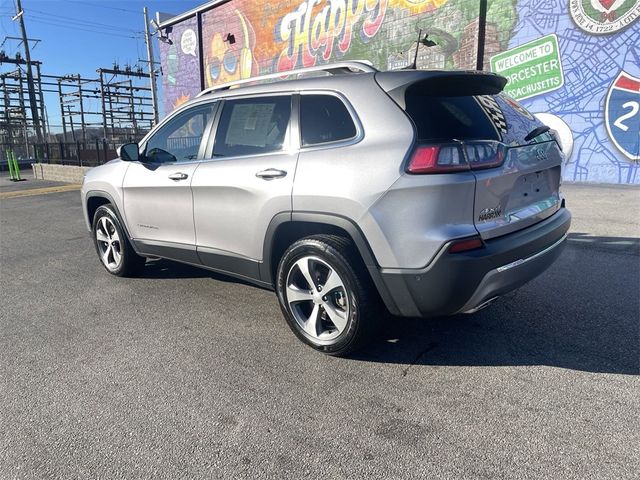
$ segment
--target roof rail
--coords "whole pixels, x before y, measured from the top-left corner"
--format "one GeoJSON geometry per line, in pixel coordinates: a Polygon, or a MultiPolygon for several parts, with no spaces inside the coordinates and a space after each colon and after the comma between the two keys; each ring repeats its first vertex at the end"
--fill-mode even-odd
{"type": "Polygon", "coordinates": [[[195,98],[217,91],[225,90],[234,87],[249,83],[272,79],[282,79],[282,77],[294,75],[299,77],[310,73],[325,72],[332,75],[339,74],[360,72],[371,73],[379,71],[369,61],[363,60],[347,61],[296,69],[280,72],[271,73],[225,83],[205,89],[198,94],[195,98]]]}

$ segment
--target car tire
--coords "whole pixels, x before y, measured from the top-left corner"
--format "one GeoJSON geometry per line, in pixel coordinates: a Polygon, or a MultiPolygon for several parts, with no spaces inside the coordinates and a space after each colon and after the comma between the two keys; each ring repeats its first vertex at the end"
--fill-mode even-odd
{"type": "Polygon", "coordinates": [[[116,214],[112,205],[106,204],[99,207],[95,212],[92,225],[92,234],[95,248],[100,261],[105,269],[111,274],[122,277],[134,276],[141,271],[145,264],[146,258],[137,255],[130,243],[129,239],[116,214]]]}
{"type": "Polygon", "coordinates": [[[351,241],[343,237],[332,235],[314,235],[298,240],[287,249],[279,262],[276,279],[276,290],[281,309],[289,326],[298,338],[315,349],[330,355],[343,356],[362,348],[370,341],[377,331],[383,308],[380,299],[359,255],[351,241]]]}

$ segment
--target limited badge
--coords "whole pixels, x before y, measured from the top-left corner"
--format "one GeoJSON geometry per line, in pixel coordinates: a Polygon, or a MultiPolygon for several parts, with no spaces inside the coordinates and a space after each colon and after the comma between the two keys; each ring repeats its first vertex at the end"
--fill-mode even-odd
{"type": "Polygon", "coordinates": [[[622,70],[609,89],[605,102],[605,122],[608,133],[612,141],[619,150],[631,160],[640,160],[640,78],[636,78],[622,70]]]}
{"type": "Polygon", "coordinates": [[[640,0],[570,0],[569,5],[570,13],[577,26],[586,32],[597,35],[614,33],[629,26],[640,17],[640,0]]]}

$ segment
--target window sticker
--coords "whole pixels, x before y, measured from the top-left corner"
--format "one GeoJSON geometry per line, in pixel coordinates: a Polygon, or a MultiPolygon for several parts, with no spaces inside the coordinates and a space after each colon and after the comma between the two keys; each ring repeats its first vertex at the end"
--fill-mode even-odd
{"type": "Polygon", "coordinates": [[[241,145],[263,147],[266,145],[267,137],[275,106],[274,102],[267,104],[234,104],[225,140],[226,145],[241,145]]]}

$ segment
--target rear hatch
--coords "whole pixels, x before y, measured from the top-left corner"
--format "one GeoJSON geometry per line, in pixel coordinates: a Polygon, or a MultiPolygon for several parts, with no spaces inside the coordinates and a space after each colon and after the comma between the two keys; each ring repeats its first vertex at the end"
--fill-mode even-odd
{"type": "Polygon", "coordinates": [[[496,75],[476,72],[387,72],[375,74],[379,84],[405,111],[413,121],[416,132],[416,146],[407,168],[408,173],[431,174],[455,174],[456,170],[472,171],[476,178],[474,213],[475,226],[484,240],[507,234],[534,224],[555,213],[561,206],[559,191],[563,155],[551,132],[522,106],[501,92],[506,80],[496,75]]]}

